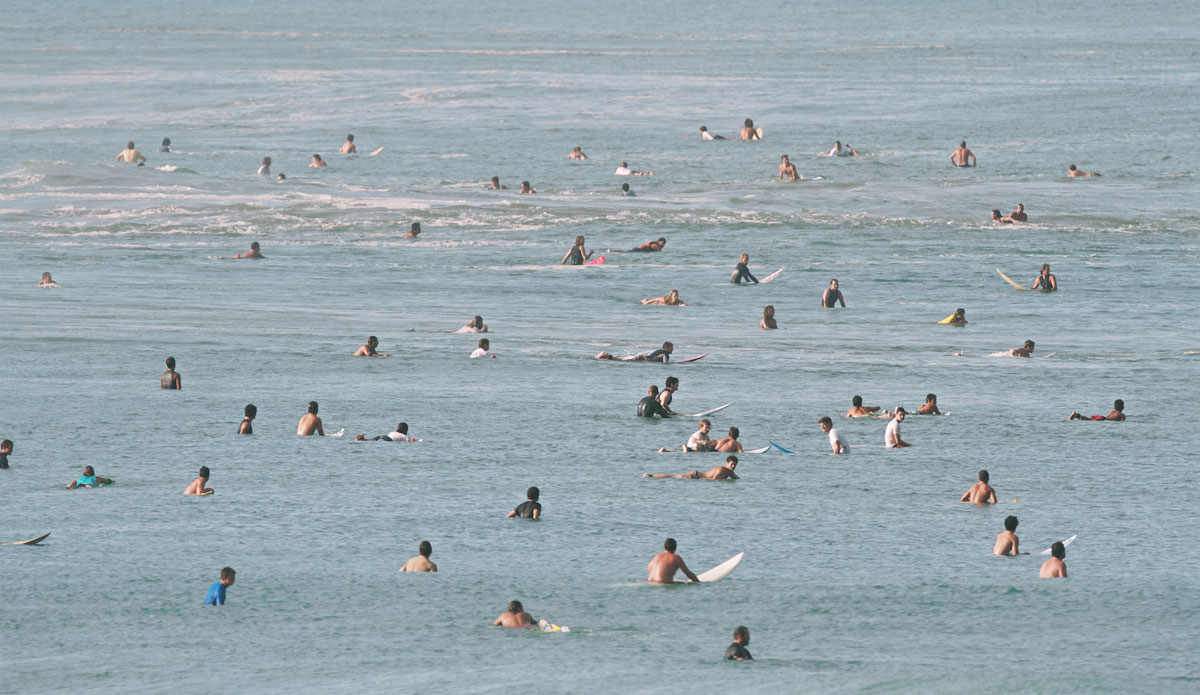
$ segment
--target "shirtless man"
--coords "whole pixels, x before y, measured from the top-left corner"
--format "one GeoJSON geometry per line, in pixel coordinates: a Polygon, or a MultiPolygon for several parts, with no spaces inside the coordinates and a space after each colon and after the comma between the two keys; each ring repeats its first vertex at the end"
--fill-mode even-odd
{"type": "Polygon", "coordinates": [[[679,390],[679,382],[676,377],[670,376],[666,379],[664,388],[660,392],[658,398],[658,402],[665,411],[671,415],[679,415],[670,407],[673,397],[673,393],[679,390]]]}
{"type": "Polygon", "coordinates": [[[673,289],[665,296],[641,299],[642,305],[648,305],[685,306],[689,306],[679,298],[678,290],[673,289]]]}
{"type": "Polygon", "coordinates": [[[410,231],[405,234],[402,238],[411,239],[416,239],[421,232],[421,226],[419,222],[413,222],[410,227],[410,231]]]}
{"type": "Polygon", "coordinates": [[[1010,350],[1010,356],[1019,357],[1031,358],[1031,354],[1035,348],[1035,343],[1031,340],[1026,340],[1022,347],[1010,350]]]}
{"type": "Polygon", "coordinates": [[[627,162],[621,161],[618,167],[614,171],[613,175],[620,176],[627,176],[631,175],[642,176],[652,176],[654,172],[650,171],[631,170],[627,165],[627,162]]]}
{"type": "Polygon", "coordinates": [[[827,416],[823,416],[819,421],[819,425],[822,431],[828,435],[833,454],[849,454],[849,449],[848,443],[838,430],[833,427],[831,418],[827,416]]]}
{"type": "Polygon", "coordinates": [[[705,479],[709,480],[740,479],[734,472],[738,463],[738,458],[731,454],[726,460],[725,464],[716,466],[703,473],[696,470],[683,474],[674,475],[668,474],[657,474],[645,473],[642,477],[653,478],[705,479]]]}
{"type": "Polygon", "coordinates": [[[327,163],[323,160],[319,154],[313,154],[309,166],[311,168],[317,168],[326,167],[327,163]]]}
{"type": "Polygon", "coordinates": [[[745,141],[756,140],[760,140],[752,118],[746,118],[744,121],[744,125],[739,134],[739,140],[745,141]]]}
{"type": "Polygon", "coordinates": [[[202,466],[199,470],[199,475],[185,490],[184,495],[204,495],[214,493],[213,489],[206,487],[210,474],[208,467],[202,466]]]}
{"type": "Polygon", "coordinates": [[[997,503],[996,495],[994,490],[989,484],[989,474],[987,470],[980,470],[978,474],[978,482],[961,496],[960,502],[968,502],[979,505],[988,505],[997,503]]]}
{"type": "Polygon", "coordinates": [[[700,126],[700,132],[702,140],[708,141],[717,140],[727,140],[724,136],[712,134],[707,128],[706,126],[700,126]]]}
{"type": "Polygon", "coordinates": [[[126,163],[145,162],[146,160],[145,156],[136,149],[133,141],[128,141],[126,149],[116,155],[115,160],[126,163]]]}
{"type": "Polygon", "coordinates": [[[1069,420],[1108,421],[1123,421],[1127,418],[1123,412],[1124,406],[1124,402],[1121,398],[1114,401],[1113,409],[1108,414],[1103,415],[1084,416],[1073,410],[1068,419],[1069,420]]]}
{"type": "Polygon", "coordinates": [[[493,176],[488,187],[489,190],[507,190],[507,186],[501,184],[498,176],[493,176]]]}
{"type": "Polygon", "coordinates": [[[1042,264],[1039,276],[1032,284],[1031,289],[1036,290],[1041,290],[1047,292],[1057,291],[1057,286],[1056,277],[1051,273],[1049,264],[1042,264]]]}
{"type": "Polygon", "coordinates": [[[839,288],[838,280],[835,278],[830,280],[830,286],[823,292],[820,305],[824,308],[836,308],[837,302],[841,304],[842,308],[846,307],[843,295],[839,288]]]}
{"type": "Polygon", "coordinates": [[[430,542],[426,540],[419,543],[419,555],[409,559],[399,570],[401,572],[424,572],[437,573],[437,565],[429,560],[432,550],[430,542]]]}
{"type": "Polygon", "coordinates": [[[1068,168],[1068,176],[1073,178],[1078,177],[1091,177],[1100,176],[1100,174],[1094,172],[1090,173],[1077,169],[1076,164],[1070,164],[1068,168]]]}
{"type": "Polygon", "coordinates": [[[674,578],[676,571],[682,571],[692,582],[700,582],[699,578],[687,567],[683,559],[675,553],[677,545],[675,539],[667,538],[664,543],[664,551],[656,555],[648,565],[648,581],[654,583],[674,583],[674,578]]]}
{"type": "Polygon", "coordinates": [[[359,347],[353,356],[392,356],[388,353],[379,353],[376,349],[379,343],[377,336],[369,336],[367,342],[359,347]]]}
{"type": "Polygon", "coordinates": [[[536,192],[531,186],[530,182],[526,180],[527,181],[522,181],[520,191],[519,189],[519,194],[535,194],[536,192]]]}
{"type": "Polygon", "coordinates": [[[937,406],[937,399],[936,394],[929,393],[926,397],[925,403],[920,406],[916,409],[916,413],[920,415],[941,415],[941,413],[937,406]]]}
{"type": "Polygon", "coordinates": [[[238,254],[233,257],[236,259],[262,259],[266,257],[261,252],[259,242],[255,241],[250,245],[250,249],[243,253],[238,254]]]}
{"type": "Polygon", "coordinates": [[[1018,523],[1018,517],[1010,515],[1004,520],[1005,530],[997,535],[993,551],[993,555],[998,556],[1016,556],[1020,554],[1019,549],[1019,539],[1015,533],[1018,523]]]}
{"type": "Polygon", "coordinates": [[[910,447],[913,445],[903,440],[900,434],[900,425],[905,419],[907,412],[903,407],[897,407],[894,411],[893,419],[890,421],[885,430],[885,448],[901,448],[910,447]]]}
{"type": "Polygon", "coordinates": [[[531,628],[535,627],[536,623],[532,616],[525,612],[522,603],[517,600],[513,600],[508,605],[507,611],[501,614],[492,624],[497,625],[507,628],[531,628]]]}
{"type": "Polygon", "coordinates": [[[1039,578],[1067,578],[1067,569],[1064,561],[1065,557],[1065,545],[1061,542],[1055,542],[1051,547],[1051,557],[1044,562],[1039,571],[1039,578]]]}
{"type": "Polygon", "coordinates": [[[713,451],[725,453],[733,452],[744,453],[743,445],[737,440],[740,435],[740,430],[736,427],[729,427],[728,436],[723,438],[718,439],[714,441],[713,451]]]}
{"type": "Polygon", "coordinates": [[[863,401],[862,396],[856,395],[852,397],[852,407],[843,417],[852,418],[882,416],[890,416],[889,412],[885,410],[881,410],[881,406],[872,406],[866,407],[862,405],[863,401]]]}
{"type": "Polygon", "coordinates": [[[976,166],[976,157],[971,150],[967,148],[965,140],[960,142],[959,147],[948,157],[953,166],[959,167],[976,166]]]}
{"type": "Polygon", "coordinates": [[[36,287],[55,288],[60,286],[53,279],[50,272],[43,272],[41,281],[34,286],[36,287]]]}
{"type": "Polygon", "coordinates": [[[339,153],[343,154],[356,153],[357,151],[354,142],[354,136],[348,133],[346,141],[340,148],[339,153]]]}
{"type": "Polygon", "coordinates": [[[1024,204],[1018,203],[1015,210],[1008,215],[1012,220],[1019,222],[1028,222],[1028,215],[1024,211],[1024,204]]]}
{"type": "Polygon", "coordinates": [[[788,154],[782,154],[779,167],[779,180],[797,181],[799,178],[795,165],[791,163],[788,154]]]}
{"type": "Polygon", "coordinates": [[[308,404],[308,412],[300,419],[298,424],[297,435],[302,436],[311,436],[315,433],[319,436],[325,436],[323,430],[322,421],[317,415],[318,409],[318,405],[316,401],[310,401],[308,404]]]}
{"type": "Polygon", "coordinates": [[[566,156],[567,159],[578,160],[585,160],[589,158],[583,153],[580,146],[575,146],[571,152],[566,156]]]}

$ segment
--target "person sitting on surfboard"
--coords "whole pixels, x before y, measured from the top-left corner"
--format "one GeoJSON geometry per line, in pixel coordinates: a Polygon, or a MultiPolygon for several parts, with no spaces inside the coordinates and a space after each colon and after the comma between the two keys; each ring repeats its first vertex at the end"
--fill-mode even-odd
{"type": "Polygon", "coordinates": [[[687,473],[675,475],[667,474],[658,474],[644,473],[642,477],[655,478],[701,479],[714,480],[718,480],[731,479],[736,480],[740,478],[734,473],[738,463],[738,460],[736,456],[730,455],[724,464],[716,466],[703,473],[696,470],[691,471],[687,473]]]}
{"type": "Polygon", "coordinates": [[[797,181],[799,178],[795,165],[791,163],[788,154],[783,154],[780,159],[780,163],[778,173],[778,180],[797,181]]]}
{"type": "Polygon", "coordinates": [[[0,440],[0,469],[9,469],[8,456],[12,455],[14,443],[8,439],[0,440]]]}
{"type": "Polygon", "coordinates": [[[527,181],[522,181],[520,191],[519,189],[519,194],[535,194],[536,192],[531,186],[530,182],[526,180],[527,181]]]}
{"type": "Polygon", "coordinates": [[[490,354],[490,341],[485,338],[479,340],[477,349],[470,354],[470,358],[480,358],[495,357],[495,355],[490,354]]]}
{"type": "Polygon", "coordinates": [[[1004,520],[1005,530],[998,534],[993,549],[993,555],[998,556],[1016,556],[1020,554],[1019,549],[1019,539],[1015,532],[1019,522],[1017,517],[1010,515],[1004,520]]]}
{"type": "Polygon", "coordinates": [[[356,153],[357,151],[354,142],[354,137],[351,133],[346,136],[346,142],[340,147],[339,153],[345,154],[356,153]]]}
{"type": "Polygon", "coordinates": [[[691,435],[685,444],[684,451],[689,452],[711,451],[715,448],[716,442],[710,438],[708,433],[711,429],[711,422],[706,418],[700,420],[698,430],[691,435]]]}
{"type": "Polygon", "coordinates": [[[113,483],[112,479],[104,477],[97,476],[92,466],[89,465],[85,467],[82,476],[66,484],[67,489],[73,489],[77,487],[87,487],[91,488],[113,483]]]}
{"type": "Polygon", "coordinates": [[[1084,416],[1073,410],[1067,420],[1109,421],[1124,421],[1126,418],[1123,412],[1125,402],[1121,399],[1116,399],[1112,410],[1107,415],[1102,415],[1084,416]]]}
{"type": "Polygon", "coordinates": [[[833,148],[828,152],[829,156],[846,157],[857,157],[858,155],[857,151],[848,143],[844,145],[839,141],[835,141],[833,148]]]}
{"type": "Polygon", "coordinates": [[[721,438],[714,441],[712,451],[727,453],[730,452],[744,453],[743,445],[737,440],[740,435],[740,430],[734,426],[730,426],[727,437],[721,438]]]}
{"type": "Polygon", "coordinates": [[[733,636],[733,642],[727,649],[724,656],[724,660],[734,660],[741,661],[754,659],[746,647],[750,642],[750,634],[748,629],[744,626],[739,626],[734,629],[733,636]]]}
{"type": "Polygon", "coordinates": [[[901,438],[900,431],[900,425],[905,418],[907,411],[902,407],[897,407],[894,411],[893,419],[888,424],[885,431],[885,448],[903,448],[913,446],[901,438]]]}
{"type": "Polygon", "coordinates": [[[1051,545],[1051,557],[1044,562],[1039,571],[1039,578],[1068,578],[1067,569],[1064,561],[1065,557],[1065,546],[1063,542],[1057,541],[1051,545]]]}
{"type": "Polygon", "coordinates": [[[632,170],[627,166],[627,162],[621,161],[618,167],[614,170],[613,175],[618,176],[627,176],[631,175],[642,176],[652,176],[654,172],[650,171],[632,170]]]}
{"type": "Polygon", "coordinates": [[[760,321],[760,328],[765,329],[776,329],[778,328],[776,319],[774,318],[775,314],[775,309],[773,305],[768,305],[764,307],[762,319],[760,321]]]}
{"type": "Polygon", "coordinates": [[[995,491],[989,484],[990,477],[988,471],[984,470],[980,470],[978,474],[978,482],[961,496],[960,502],[968,502],[979,505],[997,504],[995,491]]]}
{"type": "Polygon", "coordinates": [[[748,269],[749,256],[745,253],[742,253],[730,279],[731,284],[742,284],[744,281],[755,284],[759,282],[748,269]]]}
{"type": "Polygon", "coordinates": [[[699,578],[687,567],[683,559],[675,553],[677,546],[675,539],[667,538],[664,543],[664,551],[655,555],[648,566],[648,581],[654,583],[673,583],[676,571],[682,571],[692,582],[700,582],[699,578]]]}
{"type": "Polygon", "coordinates": [[[470,322],[456,331],[456,333],[485,333],[489,331],[481,316],[477,315],[476,314],[470,322]]]}
{"type": "Polygon", "coordinates": [[[701,135],[702,140],[708,141],[717,140],[727,140],[724,136],[713,134],[709,131],[706,126],[700,126],[699,130],[701,135]]]}
{"type": "Polygon", "coordinates": [[[836,308],[837,303],[841,303],[842,308],[846,307],[843,295],[839,288],[838,279],[831,279],[829,287],[822,293],[821,304],[823,308],[836,308]]]}
{"type": "Polygon", "coordinates": [[[43,272],[41,281],[35,285],[35,287],[54,288],[60,287],[53,279],[51,273],[47,272],[43,272]]]}
{"type": "Polygon", "coordinates": [[[571,152],[566,156],[567,159],[578,160],[584,160],[588,159],[586,154],[581,151],[581,146],[575,146],[571,152]]]}
{"type": "Polygon", "coordinates": [[[956,167],[961,167],[974,166],[977,164],[975,156],[971,150],[967,148],[965,140],[960,142],[959,146],[949,157],[949,161],[956,167]]]}
{"type": "Polygon", "coordinates": [[[929,392],[926,397],[925,403],[924,403],[916,409],[916,413],[920,415],[941,415],[941,413],[937,406],[937,395],[929,392]]]}
{"type": "Polygon", "coordinates": [[[220,571],[219,580],[211,586],[206,597],[204,605],[220,606],[224,604],[226,599],[226,589],[234,583],[236,574],[234,569],[227,566],[220,571]]]}
{"type": "Polygon", "coordinates": [[[1022,347],[1010,350],[1010,356],[1030,358],[1033,351],[1034,351],[1035,345],[1034,341],[1030,340],[1026,340],[1022,347]]]}
{"type": "Polygon", "coordinates": [[[263,259],[266,257],[261,252],[259,242],[255,241],[250,245],[250,249],[243,253],[238,254],[233,257],[235,259],[263,259]]]}
{"type": "Polygon", "coordinates": [[[990,214],[991,221],[1008,224],[1012,224],[1016,221],[1012,218],[1007,216],[1002,216],[999,209],[993,209],[990,214]]]}
{"type": "Polygon", "coordinates": [[[405,234],[402,238],[411,239],[416,239],[421,232],[421,226],[419,222],[413,222],[410,227],[410,231],[405,234]]]}
{"type": "Polygon", "coordinates": [[[307,408],[307,413],[298,421],[297,435],[302,436],[311,436],[315,433],[319,436],[324,436],[322,421],[317,415],[318,409],[318,403],[315,401],[309,401],[307,408]]]}
{"type": "Polygon", "coordinates": [[[857,395],[852,397],[852,407],[847,412],[844,417],[848,418],[871,417],[875,417],[880,416],[889,417],[890,413],[885,410],[881,410],[881,406],[863,406],[863,400],[861,396],[857,395]]]}
{"type": "Polygon", "coordinates": [[[1007,216],[1017,222],[1024,222],[1028,221],[1028,215],[1024,211],[1024,204],[1018,203],[1015,210],[1007,216]]]}
{"type": "Polygon", "coordinates": [[[392,356],[388,353],[381,353],[376,350],[380,340],[374,335],[368,337],[367,342],[359,347],[353,356],[392,356]]]}
{"type": "Polygon", "coordinates": [[[256,406],[252,404],[248,404],[244,410],[244,420],[239,424],[238,434],[243,435],[253,435],[252,422],[256,415],[257,411],[256,406]]]}
{"type": "Polygon", "coordinates": [[[493,625],[498,625],[508,628],[531,628],[535,626],[537,621],[534,620],[531,615],[525,612],[522,603],[517,600],[513,600],[508,605],[507,611],[501,614],[493,623],[493,625]]]}
{"type": "Polygon", "coordinates": [[[664,418],[669,418],[670,414],[658,401],[659,391],[658,387],[652,384],[649,387],[647,396],[642,398],[638,403],[636,412],[638,417],[642,417],[651,418],[657,416],[664,418]]]}
{"type": "Polygon", "coordinates": [[[849,454],[849,446],[843,435],[836,429],[833,426],[831,417],[823,416],[819,421],[820,428],[828,435],[833,454],[849,454]]]}
{"type": "Polygon", "coordinates": [[[202,466],[199,470],[198,476],[185,490],[184,495],[204,495],[213,494],[214,490],[206,486],[210,476],[210,471],[206,466],[202,466]]]}
{"type": "Polygon", "coordinates": [[[641,304],[646,305],[688,306],[684,301],[680,299],[679,294],[677,289],[671,289],[667,295],[663,296],[642,299],[641,304]]]}
{"type": "Polygon", "coordinates": [[[539,488],[533,485],[527,489],[527,500],[516,507],[507,514],[505,518],[512,518],[517,517],[525,519],[539,520],[542,508],[539,502],[540,492],[539,488]]]}
{"type": "Polygon", "coordinates": [[[1094,172],[1090,173],[1077,169],[1076,164],[1070,164],[1068,168],[1068,176],[1073,178],[1078,177],[1097,177],[1102,175],[1094,172]]]}
{"type": "Polygon", "coordinates": [[[437,573],[437,565],[429,560],[432,550],[431,544],[428,540],[424,540],[419,545],[419,553],[416,557],[411,558],[400,568],[399,572],[422,572],[437,573]]]}
{"type": "Polygon", "coordinates": [[[965,316],[965,309],[961,308],[958,308],[955,313],[950,319],[948,323],[952,325],[966,325],[968,322],[965,316]]]}
{"type": "Polygon", "coordinates": [[[747,117],[744,121],[744,125],[739,134],[739,139],[743,141],[757,140],[761,139],[757,129],[755,128],[753,120],[747,117]]]}
{"type": "Polygon", "coordinates": [[[1036,290],[1040,290],[1048,292],[1057,291],[1057,286],[1056,277],[1051,273],[1049,264],[1042,264],[1039,277],[1032,284],[1031,289],[1036,290]]]}
{"type": "Polygon", "coordinates": [[[559,264],[583,265],[585,261],[591,257],[595,250],[590,251],[586,251],[585,246],[585,238],[582,234],[575,238],[575,242],[571,249],[565,255],[559,264]]]}

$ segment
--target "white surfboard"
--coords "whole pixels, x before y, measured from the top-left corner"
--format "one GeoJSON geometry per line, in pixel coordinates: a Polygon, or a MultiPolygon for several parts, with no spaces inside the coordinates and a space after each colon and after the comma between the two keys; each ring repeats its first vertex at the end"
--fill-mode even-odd
{"type": "Polygon", "coordinates": [[[544,618],[539,620],[538,627],[544,632],[562,632],[567,633],[571,632],[570,628],[566,626],[561,626],[551,623],[544,618]]]}
{"type": "Polygon", "coordinates": [[[720,411],[728,407],[734,403],[730,402],[716,408],[692,414],[679,413],[678,416],[683,417],[704,417],[720,411]]]}
{"type": "MultiPolygon", "coordinates": [[[[1064,547],[1069,546],[1076,538],[1078,534],[1076,534],[1062,541],[1064,547]]],[[[1039,555],[1051,555],[1051,548],[1047,548],[1039,553],[1039,555]]]]}
{"type": "Polygon", "coordinates": [[[1023,286],[1015,281],[1010,277],[1004,273],[997,267],[995,269],[998,274],[1009,284],[1013,287],[1018,290],[1027,291],[1029,288],[1023,286]]]}
{"type": "Polygon", "coordinates": [[[379,154],[384,148],[385,147],[381,146],[380,147],[370,153],[368,156],[375,156],[379,154]]]}
{"type": "Polygon", "coordinates": [[[764,283],[768,283],[772,281],[778,277],[786,268],[786,267],[780,269],[760,280],[760,284],[764,283]]]}
{"type": "Polygon", "coordinates": [[[345,428],[341,428],[338,432],[326,435],[326,436],[331,437],[339,437],[343,436],[345,432],[345,428]]]}
{"type": "Polygon", "coordinates": [[[700,582],[708,583],[720,581],[732,573],[742,560],[744,556],[744,552],[740,552],[728,560],[709,570],[698,575],[700,582]]]}
{"type": "Polygon", "coordinates": [[[37,537],[23,541],[13,542],[8,542],[0,543],[0,546],[17,545],[35,545],[39,543],[51,534],[48,531],[47,533],[37,537]]]}

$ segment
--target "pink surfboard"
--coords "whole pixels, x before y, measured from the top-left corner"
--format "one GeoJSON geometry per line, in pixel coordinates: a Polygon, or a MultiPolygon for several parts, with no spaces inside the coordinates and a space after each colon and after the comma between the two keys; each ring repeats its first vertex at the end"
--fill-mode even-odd
{"type": "Polygon", "coordinates": [[[602,255],[601,257],[586,262],[582,265],[595,265],[604,264],[606,260],[606,257],[602,255]]]}
{"type": "Polygon", "coordinates": [[[676,361],[676,364],[680,364],[692,362],[699,360],[707,356],[710,353],[703,353],[703,354],[693,357],[681,360],[676,361]]]}

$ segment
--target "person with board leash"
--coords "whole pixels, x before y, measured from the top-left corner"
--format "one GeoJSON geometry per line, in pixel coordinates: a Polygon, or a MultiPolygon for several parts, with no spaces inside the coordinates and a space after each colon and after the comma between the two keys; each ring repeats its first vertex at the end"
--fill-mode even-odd
{"type": "Polygon", "coordinates": [[[1010,356],[1019,357],[1031,358],[1035,347],[1034,341],[1030,340],[1025,340],[1021,348],[1015,348],[1010,350],[1010,356]]]}
{"type": "Polygon", "coordinates": [[[831,279],[829,287],[823,292],[820,305],[824,308],[836,308],[836,304],[840,302],[842,308],[846,307],[843,294],[839,288],[839,281],[835,278],[831,279]]]}
{"type": "Polygon", "coordinates": [[[1015,532],[1019,523],[1017,517],[1010,515],[1004,520],[1005,530],[998,534],[994,545],[993,552],[993,556],[1016,556],[1020,554],[1019,549],[1019,539],[1015,532]]]}
{"type": "Polygon", "coordinates": [[[318,408],[318,403],[315,401],[309,401],[307,408],[307,413],[298,421],[297,435],[302,436],[311,436],[315,433],[319,436],[324,436],[322,420],[317,416],[318,408]]]}
{"type": "Polygon", "coordinates": [[[167,369],[160,376],[160,388],[170,390],[181,390],[182,386],[181,376],[175,371],[176,363],[174,356],[167,358],[165,362],[167,369]]]}
{"type": "Polygon", "coordinates": [[[1051,549],[1051,557],[1044,562],[1039,571],[1039,578],[1067,578],[1067,568],[1065,564],[1065,544],[1059,541],[1052,544],[1051,549]]]}
{"type": "Polygon", "coordinates": [[[253,435],[252,422],[256,416],[257,412],[256,406],[252,404],[247,404],[244,410],[244,417],[239,426],[238,431],[238,435],[253,435]]]}
{"type": "Polygon", "coordinates": [[[648,566],[648,581],[652,583],[673,583],[676,571],[682,571],[687,578],[694,582],[701,581],[687,566],[683,559],[675,553],[677,546],[675,539],[667,538],[664,543],[664,550],[653,557],[648,566]]]}
{"type": "Polygon", "coordinates": [[[834,145],[828,154],[828,156],[835,157],[855,157],[859,156],[856,150],[848,143],[844,145],[839,141],[835,141],[834,145]]]}
{"type": "Polygon", "coordinates": [[[994,489],[989,484],[990,477],[987,470],[980,470],[978,473],[978,482],[961,496],[960,502],[968,502],[979,505],[989,505],[998,503],[994,489]]]}
{"type": "Polygon", "coordinates": [[[1045,292],[1050,292],[1057,291],[1057,284],[1056,277],[1051,273],[1049,264],[1042,264],[1040,271],[1039,277],[1035,280],[1031,286],[1031,290],[1041,290],[1045,292]]]}
{"type": "Polygon", "coordinates": [[[618,167],[614,170],[613,175],[618,176],[653,176],[654,172],[650,171],[634,170],[629,168],[626,161],[621,161],[618,167]]]}
{"type": "Polygon", "coordinates": [[[1067,420],[1104,421],[1124,421],[1126,418],[1123,410],[1125,405],[1123,399],[1115,399],[1113,409],[1106,415],[1083,416],[1074,410],[1070,415],[1067,420]]]}
{"type": "Polygon", "coordinates": [[[952,165],[956,167],[973,167],[977,165],[976,157],[972,151],[968,149],[965,140],[960,142],[959,147],[949,156],[949,160],[952,165]]]}
{"type": "Polygon", "coordinates": [[[900,434],[900,424],[904,421],[907,411],[902,407],[899,406],[895,408],[893,418],[886,427],[885,434],[885,448],[903,448],[910,447],[913,445],[903,440],[900,434]]]}
{"type": "Polygon", "coordinates": [[[103,485],[108,485],[113,483],[112,479],[96,475],[94,469],[91,465],[87,465],[83,471],[83,475],[65,485],[67,489],[73,489],[80,487],[94,488],[103,485]]]}
{"type": "Polygon", "coordinates": [[[744,626],[737,626],[733,632],[733,642],[727,649],[724,656],[724,660],[734,660],[738,661],[753,660],[751,653],[746,648],[750,642],[750,634],[748,629],[744,626]]]}
{"type": "Polygon", "coordinates": [[[833,427],[832,419],[828,416],[824,416],[819,419],[819,425],[822,431],[828,435],[833,455],[847,454],[850,452],[849,445],[847,441],[844,437],[837,429],[833,427]]]}
{"type": "Polygon", "coordinates": [[[1102,174],[1094,172],[1090,173],[1077,169],[1076,165],[1072,163],[1068,168],[1068,177],[1072,178],[1085,177],[1098,177],[1102,174]]]}
{"type": "Polygon", "coordinates": [[[965,309],[961,308],[957,308],[955,313],[939,322],[937,323],[942,323],[959,326],[966,325],[968,322],[965,313],[965,309]]]}
{"type": "Polygon", "coordinates": [[[198,476],[185,490],[183,494],[188,495],[201,496],[213,494],[214,490],[206,486],[210,476],[210,472],[207,466],[203,466],[199,469],[198,476]]]}
{"type": "Polygon", "coordinates": [[[419,554],[408,560],[399,570],[399,572],[414,572],[437,573],[437,566],[429,559],[432,552],[432,548],[429,540],[423,540],[419,545],[419,554]]]}

